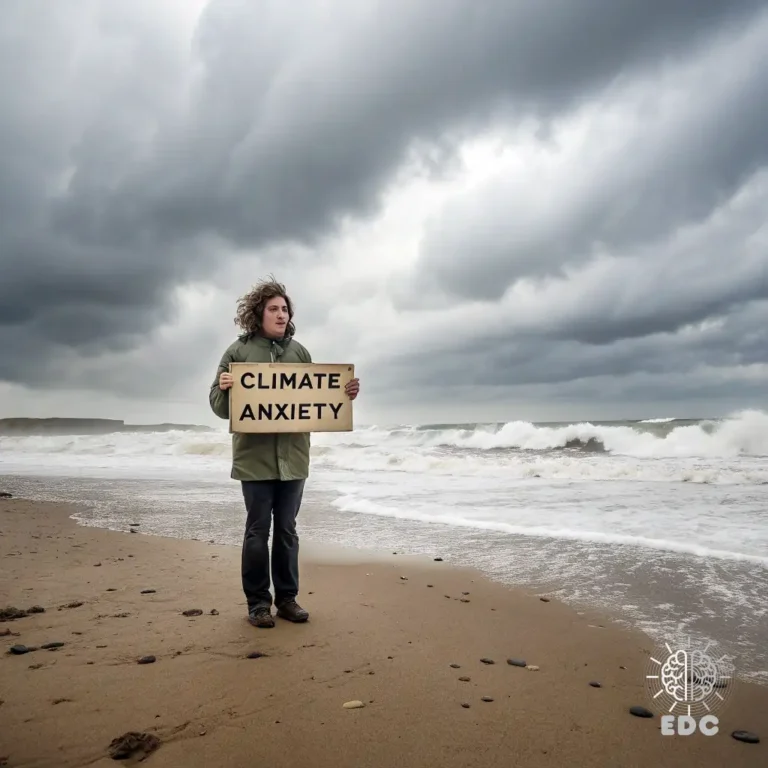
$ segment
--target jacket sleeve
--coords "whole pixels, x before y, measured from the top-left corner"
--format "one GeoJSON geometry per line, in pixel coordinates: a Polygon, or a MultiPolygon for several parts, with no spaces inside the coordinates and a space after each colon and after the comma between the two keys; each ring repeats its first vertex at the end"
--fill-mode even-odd
{"type": "Polygon", "coordinates": [[[221,358],[217,370],[215,378],[210,388],[209,397],[209,401],[212,411],[220,418],[225,419],[229,419],[229,391],[220,390],[218,381],[221,373],[229,371],[229,364],[235,362],[232,345],[224,353],[221,358]]]}
{"type": "Polygon", "coordinates": [[[299,355],[303,363],[312,363],[312,359],[309,352],[303,345],[299,345],[300,354],[299,355]]]}

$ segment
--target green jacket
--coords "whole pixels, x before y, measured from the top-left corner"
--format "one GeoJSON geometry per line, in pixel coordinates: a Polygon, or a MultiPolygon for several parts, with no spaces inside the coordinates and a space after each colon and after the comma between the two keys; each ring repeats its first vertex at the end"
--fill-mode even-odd
{"type": "MultiPolygon", "coordinates": [[[[232,433],[233,456],[231,478],[240,481],[287,480],[305,479],[309,476],[310,433],[232,433]]],[[[260,336],[241,336],[227,348],[220,360],[215,379],[210,388],[209,400],[213,412],[222,419],[229,419],[229,391],[222,391],[218,384],[220,374],[229,370],[229,364],[233,362],[264,363],[274,362],[295,363],[312,363],[311,357],[306,348],[293,339],[276,342],[260,336]]]]}

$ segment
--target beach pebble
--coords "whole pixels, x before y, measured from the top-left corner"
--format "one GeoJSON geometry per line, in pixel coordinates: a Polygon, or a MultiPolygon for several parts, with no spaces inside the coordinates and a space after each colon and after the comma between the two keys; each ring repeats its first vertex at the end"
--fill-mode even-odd
{"type": "Polygon", "coordinates": [[[4,609],[0,610],[0,620],[4,621],[8,621],[18,619],[27,616],[28,612],[11,606],[4,609]]]}
{"type": "Polygon", "coordinates": [[[646,708],[641,706],[632,706],[629,710],[630,714],[638,717],[649,718],[653,718],[653,713],[646,708]]]}
{"type": "Polygon", "coordinates": [[[470,682],[471,680],[471,678],[467,676],[461,676],[463,677],[459,677],[458,680],[464,682],[470,682]]]}
{"type": "Polygon", "coordinates": [[[349,709],[354,709],[366,707],[363,701],[357,700],[353,700],[344,703],[342,708],[349,709]]]}
{"type": "Polygon", "coordinates": [[[265,656],[265,654],[259,651],[254,651],[249,653],[248,653],[246,658],[250,659],[254,659],[261,658],[265,656]]]}
{"type": "Polygon", "coordinates": [[[142,760],[158,748],[160,744],[160,739],[156,736],[152,734],[140,732],[128,732],[114,739],[110,743],[108,751],[110,756],[113,760],[124,760],[136,756],[143,753],[139,759],[142,760]]]}
{"type": "Polygon", "coordinates": [[[4,491],[0,491],[0,498],[12,498],[12,494],[9,492],[4,491]]]}
{"type": "Polygon", "coordinates": [[[157,658],[153,655],[148,655],[142,657],[138,659],[138,664],[150,664],[155,662],[157,658]]]}
{"type": "Polygon", "coordinates": [[[143,589],[145,590],[141,590],[141,594],[151,594],[156,593],[156,590],[154,589],[143,589]]]}
{"type": "Polygon", "coordinates": [[[470,594],[468,591],[464,591],[463,590],[462,595],[466,596],[470,594]]]}
{"type": "Polygon", "coordinates": [[[450,666],[451,668],[458,669],[460,668],[460,665],[455,663],[451,663],[450,666]]]}
{"type": "Polygon", "coordinates": [[[10,648],[8,652],[14,655],[20,655],[28,653],[31,650],[27,646],[19,644],[20,645],[15,645],[10,648]]]}
{"type": "Polygon", "coordinates": [[[526,669],[527,669],[530,671],[539,671],[540,667],[536,665],[526,665],[526,669]]]}
{"type": "Polygon", "coordinates": [[[487,696],[484,696],[480,699],[484,702],[492,702],[495,700],[491,697],[487,696]]]}
{"type": "MultiPolygon", "coordinates": [[[[26,610],[28,614],[39,614],[45,612],[45,608],[39,605],[35,605],[26,610]]],[[[77,604],[82,606],[82,603],[77,604]]],[[[73,605],[71,607],[78,607],[73,605]]]]}
{"type": "Polygon", "coordinates": [[[100,562],[94,564],[94,567],[101,567],[102,565],[102,563],[100,562]]]}
{"type": "Polygon", "coordinates": [[[465,702],[462,702],[461,705],[464,708],[470,708],[470,704],[465,702]]]}
{"type": "Polygon", "coordinates": [[[520,667],[526,667],[527,665],[526,661],[522,659],[514,658],[510,658],[506,660],[508,664],[513,666],[520,667]]]}
{"type": "Polygon", "coordinates": [[[545,602],[550,602],[550,598],[544,597],[540,597],[540,601],[545,602]]]}
{"type": "Polygon", "coordinates": [[[602,687],[600,683],[596,681],[590,681],[589,684],[592,687],[596,688],[600,688],[602,687]]]}
{"type": "Polygon", "coordinates": [[[755,744],[760,742],[759,737],[754,733],[742,730],[737,730],[732,732],[732,737],[737,740],[747,743],[755,744]]]}
{"type": "Polygon", "coordinates": [[[486,657],[480,659],[481,662],[487,665],[491,665],[495,663],[492,659],[486,657]]]}
{"type": "Polygon", "coordinates": [[[404,581],[408,580],[408,578],[404,576],[400,576],[400,579],[404,581]]]}
{"type": "Polygon", "coordinates": [[[459,600],[463,603],[468,603],[471,601],[467,598],[462,598],[459,600]]]}
{"type": "Polygon", "coordinates": [[[52,642],[46,643],[41,646],[42,649],[49,650],[56,649],[64,646],[65,644],[64,642],[56,641],[52,642]]]}
{"type": "Polygon", "coordinates": [[[189,609],[182,612],[184,616],[190,617],[199,616],[203,614],[203,611],[200,609],[189,609]]]}
{"type": "Polygon", "coordinates": [[[213,609],[210,611],[210,615],[219,615],[219,611],[217,609],[213,609]]]}
{"type": "Polygon", "coordinates": [[[428,589],[429,588],[431,588],[434,586],[431,584],[427,584],[428,589]]]}
{"type": "Polygon", "coordinates": [[[434,561],[438,562],[442,562],[443,560],[443,558],[441,557],[436,557],[435,556],[434,561]]]}

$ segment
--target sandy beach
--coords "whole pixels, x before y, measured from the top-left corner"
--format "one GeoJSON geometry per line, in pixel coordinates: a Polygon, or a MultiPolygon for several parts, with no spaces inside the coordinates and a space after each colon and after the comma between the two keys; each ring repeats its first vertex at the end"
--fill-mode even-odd
{"type": "Polygon", "coordinates": [[[386,554],[369,562],[334,562],[303,552],[301,602],[312,614],[304,626],[279,621],[274,629],[258,630],[247,624],[239,580],[239,549],[235,547],[79,526],[71,518],[75,507],[4,498],[0,503],[0,609],[42,607],[43,611],[0,622],[0,766],[39,768],[133,764],[138,756],[117,763],[109,753],[112,741],[131,731],[157,738],[157,745],[142,764],[154,766],[280,767],[449,766],[765,766],[768,762],[768,688],[738,682],[720,716],[720,731],[716,736],[662,737],[659,719],[632,716],[629,707],[650,705],[644,678],[652,644],[644,635],[613,626],[608,616],[581,614],[565,605],[483,579],[479,573],[429,559],[386,554]],[[749,745],[731,737],[733,730],[755,731],[762,740],[749,745]],[[10,653],[12,645],[37,649],[26,653],[10,653]],[[510,665],[508,659],[523,660],[529,667],[510,665]],[[365,706],[345,708],[353,700],[365,706]]]}

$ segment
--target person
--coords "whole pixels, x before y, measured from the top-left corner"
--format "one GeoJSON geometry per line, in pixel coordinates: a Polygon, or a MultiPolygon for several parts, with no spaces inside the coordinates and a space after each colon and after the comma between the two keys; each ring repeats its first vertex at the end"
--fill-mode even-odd
{"type": "MultiPolygon", "coordinates": [[[[260,628],[274,627],[273,604],[278,617],[295,622],[306,622],[310,614],[296,602],[299,590],[299,539],[296,529],[296,521],[309,471],[310,449],[310,433],[234,433],[231,477],[241,483],[246,515],[241,564],[242,586],[247,603],[249,623],[260,628]],[[268,542],[273,523],[271,562],[268,542]],[[274,589],[274,602],[270,591],[270,572],[274,589]]],[[[212,411],[222,419],[229,419],[229,390],[234,382],[228,366],[235,362],[261,363],[265,362],[312,363],[311,354],[295,338],[294,307],[283,284],[270,279],[259,282],[248,294],[239,299],[234,323],[244,331],[226,350],[220,360],[209,398],[212,411]]],[[[345,387],[346,395],[353,401],[359,393],[359,379],[354,378],[345,387]]]]}

